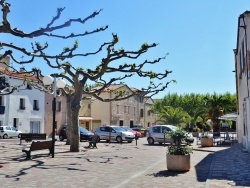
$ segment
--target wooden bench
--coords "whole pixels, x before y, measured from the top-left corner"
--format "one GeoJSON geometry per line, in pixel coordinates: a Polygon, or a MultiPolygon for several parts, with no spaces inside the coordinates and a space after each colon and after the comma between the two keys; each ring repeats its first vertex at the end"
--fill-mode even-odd
{"type": "Polygon", "coordinates": [[[46,133],[40,133],[42,134],[38,133],[40,134],[36,133],[21,133],[20,142],[20,146],[22,142],[22,140],[26,140],[24,141],[29,142],[33,140],[46,140],[46,133]]]}
{"type": "Polygon", "coordinates": [[[89,143],[88,149],[89,148],[97,148],[98,149],[96,145],[99,140],[99,136],[97,135],[93,135],[90,140],[89,143]]]}
{"type": "Polygon", "coordinates": [[[31,151],[35,151],[40,150],[49,149],[49,152],[48,157],[52,152],[52,140],[47,140],[49,141],[38,141],[34,142],[34,140],[31,145],[29,150],[23,150],[21,151],[26,153],[26,160],[28,159],[32,159],[31,156],[31,151]]]}

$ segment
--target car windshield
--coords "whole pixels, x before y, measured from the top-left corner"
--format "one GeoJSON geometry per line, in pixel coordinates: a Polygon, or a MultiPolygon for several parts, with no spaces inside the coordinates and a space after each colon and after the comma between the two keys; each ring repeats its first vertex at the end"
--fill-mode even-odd
{"type": "Polygon", "coordinates": [[[113,126],[115,127],[111,127],[116,131],[121,132],[125,130],[125,129],[118,126],[113,126]]]}
{"type": "Polygon", "coordinates": [[[169,128],[174,131],[175,131],[179,128],[178,127],[171,125],[169,125],[169,128]]]}
{"type": "Polygon", "coordinates": [[[133,130],[131,128],[127,127],[121,127],[125,130],[128,131],[133,130]]]}
{"type": "Polygon", "coordinates": [[[80,127],[80,132],[89,132],[86,128],[80,127]]]}

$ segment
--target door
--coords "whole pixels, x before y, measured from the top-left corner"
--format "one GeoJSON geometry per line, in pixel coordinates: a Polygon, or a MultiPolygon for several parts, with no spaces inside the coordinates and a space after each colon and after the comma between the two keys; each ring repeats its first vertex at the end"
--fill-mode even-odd
{"type": "Polygon", "coordinates": [[[31,121],[30,124],[30,133],[40,133],[40,122],[38,121],[31,121]]]}
{"type": "Polygon", "coordinates": [[[12,136],[16,136],[17,137],[19,133],[20,132],[16,132],[18,131],[17,128],[13,127],[11,127],[12,132],[12,136]]]}
{"type": "Polygon", "coordinates": [[[132,120],[130,120],[130,128],[133,128],[134,125],[132,120]]]}
{"type": "Polygon", "coordinates": [[[90,130],[89,123],[90,122],[86,122],[86,129],[89,130],[90,130]]]}
{"type": "Polygon", "coordinates": [[[18,118],[14,118],[13,121],[13,127],[18,128],[18,124],[19,122],[18,118]]]}
{"type": "Polygon", "coordinates": [[[169,137],[169,135],[171,131],[172,130],[168,127],[163,126],[162,128],[162,132],[163,138],[162,138],[164,141],[164,132],[165,134],[165,142],[171,142],[172,141],[169,137]]]}
{"type": "Polygon", "coordinates": [[[120,120],[119,122],[119,126],[123,126],[124,124],[123,120],[120,120]]]}
{"type": "Polygon", "coordinates": [[[100,126],[100,131],[99,136],[101,140],[108,140],[109,132],[109,127],[103,126],[101,128],[100,126]]]}
{"type": "Polygon", "coordinates": [[[152,127],[152,129],[151,138],[152,136],[155,141],[156,142],[163,142],[163,135],[161,131],[161,126],[156,126],[152,127]]]}
{"type": "Polygon", "coordinates": [[[12,132],[11,127],[7,126],[6,128],[5,126],[5,131],[8,135],[10,137],[14,136],[13,135],[13,130],[12,132]]]}

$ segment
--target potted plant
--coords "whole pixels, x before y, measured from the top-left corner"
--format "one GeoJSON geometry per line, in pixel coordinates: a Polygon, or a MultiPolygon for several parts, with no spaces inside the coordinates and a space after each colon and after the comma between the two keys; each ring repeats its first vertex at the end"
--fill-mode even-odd
{"type": "Polygon", "coordinates": [[[177,130],[173,131],[170,132],[169,136],[172,140],[173,142],[168,146],[168,150],[166,158],[167,158],[167,169],[173,171],[186,171],[190,170],[190,153],[192,152],[192,148],[187,145],[183,140],[186,140],[188,136],[188,133],[183,130],[182,128],[178,128],[177,130]]]}
{"type": "Polygon", "coordinates": [[[209,132],[206,132],[202,131],[201,138],[201,147],[212,147],[213,145],[213,137],[209,136],[208,133],[209,132]]]}
{"type": "Polygon", "coordinates": [[[193,137],[198,137],[199,135],[199,133],[200,129],[196,126],[195,128],[194,126],[192,133],[193,137]]]}

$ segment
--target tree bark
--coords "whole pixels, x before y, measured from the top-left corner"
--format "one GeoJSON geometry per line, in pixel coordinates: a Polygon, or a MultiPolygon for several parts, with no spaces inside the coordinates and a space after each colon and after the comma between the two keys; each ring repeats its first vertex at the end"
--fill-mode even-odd
{"type": "Polygon", "coordinates": [[[71,95],[66,95],[67,103],[67,127],[66,131],[67,130],[66,134],[67,136],[67,140],[66,145],[70,145],[71,135],[72,123],[71,121],[72,117],[71,113],[72,115],[71,104],[71,95]]]}
{"type": "Polygon", "coordinates": [[[81,84],[77,85],[76,83],[75,87],[75,91],[72,95],[71,106],[71,127],[70,144],[70,151],[73,152],[79,152],[79,137],[80,139],[79,130],[79,113],[81,105],[81,101],[83,93],[81,88],[81,84]]]}

